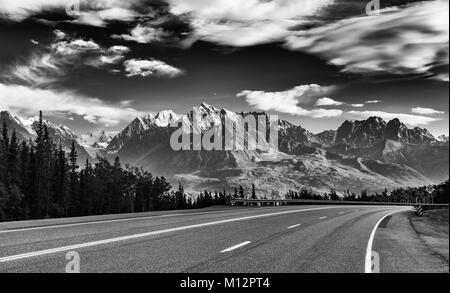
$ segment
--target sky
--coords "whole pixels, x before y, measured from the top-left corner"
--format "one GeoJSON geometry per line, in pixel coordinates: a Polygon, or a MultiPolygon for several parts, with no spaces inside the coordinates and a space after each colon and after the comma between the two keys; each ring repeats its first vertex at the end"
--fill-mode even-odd
{"type": "Polygon", "coordinates": [[[412,1],[404,0],[380,0],[379,9],[366,9],[369,1],[361,0],[43,0],[0,0],[0,110],[7,110],[22,118],[33,116],[41,109],[49,120],[66,125],[80,134],[100,129],[119,131],[137,116],[169,109],[182,115],[203,102],[233,111],[266,111],[315,132],[337,128],[344,120],[361,120],[375,115],[387,120],[398,118],[410,127],[424,127],[436,135],[449,134],[449,73],[449,5],[447,0],[412,1]]]}

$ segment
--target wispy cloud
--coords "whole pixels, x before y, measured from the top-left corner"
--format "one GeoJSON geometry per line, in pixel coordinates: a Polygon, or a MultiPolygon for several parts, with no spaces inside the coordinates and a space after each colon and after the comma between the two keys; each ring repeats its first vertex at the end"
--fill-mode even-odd
{"type": "Polygon", "coordinates": [[[347,117],[353,119],[366,119],[373,116],[380,117],[386,120],[391,120],[397,118],[403,122],[409,125],[414,126],[423,125],[427,125],[431,123],[441,120],[437,118],[428,117],[417,115],[406,114],[400,113],[391,113],[380,111],[350,111],[343,114],[347,117]]]}
{"type": "MultiPolygon", "coordinates": [[[[344,12],[340,19],[335,13],[333,22],[322,18],[323,10],[344,11],[353,1],[285,1],[281,0],[263,1],[251,0],[247,1],[229,0],[203,1],[181,0],[169,0],[172,13],[179,15],[189,14],[194,31],[187,43],[202,40],[235,47],[250,46],[272,42],[284,42],[287,49],[297,50],[321,56],[334,65],[341,67],[342,71],[366,75],[389,74],[424,76],[442,81],[448,81],[449,8],[447,0],[422,1],[400,6],[392,6],[381,10],[378,17],[363,15],[365,3],[359,3],[360,7],[359,15],[344,12]]],[[[397,3],[393,1],[386,5],[397,3]]]]}
{"type": "Polygon", "coordinates": [[[364,103],[366,104],[375,104],[382,103],[382,101],[380,100],[369,100],[364,103]]]}
{"type": "Polygon", "coordinates": [[[345,105],[345,103],[340,101],[337,101],[327,97],[323,97],[323,98],[318,99],[316,103],[315,102],[315,106],[338,106],[345,105]]]}
{"type": "Polygon", "coordinates": [[[126,74],[129,77],[137,76],[146,77],[150,76],[163,77],[173,78],[183,74],[184,71],[173,66],[169,65],[162,61],[153,59],[148,60],[138,59],[131,59],[124,62],[126,74]]]}
{"type": "Polygon", "coordinates": [[[317,14],[321,8],[333,3],[333,0],[317,0],[311,1],[307,0],[295,1],[276,0],[270,1],[246,0],[247,1],[231,0],[201,1],[180,0],[169,0],[171,7],[171,13],[178,15],[190,15],[194,32],[191,36],[190,42],[200,39],[225,45],[240,47],[267,43],[275,41],[282,41],[288,36],[292,34],[291,28],[297,25],[306,23],[308,18],[317,14]]]}
{"type": "Polygon", "coordinates": [[[52,116],[61,116],[78,115],[90,123],[101,124],[105,126],[114,126],[121,122],[126,122],[143,113],[127,106],[128,104],[113,104],[107,103],[99,99],[85,96],[71,91],[64,91],[53,89],[42,89],[19,85],[11,85],[0,83],[0,96],[9,98],[0,100],[0,109],[9,110],[24,116],[30,116],[35,115],[41,110],[52,116]]]}
{"type": "Polygon", "coordinates": [[[292,115],[305,116],[317,118],[336,117],[342,115],[343,111],[336,109],[326,109],[320,108],[310,109],[306,109],[301,106],[302,104],[306,104],[319,96],[332,91],[335,87],[324,87],[314,84],[309,85],[301,85],[289,90],[277,92],[254,91],[246,90],[237,94],[237,97],[244,98],[249,105],[259,110],[268,111],[272,110],[277,112],[290,114],[292,115]]]}
{"type": "MultiPolygon", "coordinates": [[[[139,16],[137,12],[134,8],[134,4],[144,3],[144,0],[131,1],[109,0],[87,0],[78,2],[80,10],[77,14],[71,15],[74,19],[69,22],[101,27],[109,21],[130,21],[139,16]]],[[[21,21],[27,18],[45,11],[50,11],[55,10],[64,11],[67,7],[76,2],[68,0],[2,0],[0,3],[0,15],[14,21],[21,21]]]]}
{"type": "Polygon", "coordinates": [[[412,113],[424,115],[431,115],[442,114],[446,114],[444,113],[446,112],[437,110],[430,108],[416,107],[411,109],[412,113]]]}
{"type": "Polygon", "coordinates": [[[287,47],[294,50],[300,50],[320,55],[328,59],[330,63],[342,67],[343,71],[366,74],[413,74],[429,76],[433,76],[437,68],[447,65],[448,71],[449,15],[449,5],[447,0],[436,0],[432,1],[425,1],[410,5],[405,8],[399,7],[382,9],[379,16],[366,16],[346,19],[330,24],[321,26],[305,31],[300,31],[288,37],[287,47]]]}
{"type": "Polygon", "coordinates": [[[117,39],[122,39],[128,41],[133,41],[144,44],[147,43],[151,43],[155,41],[160,41],[168,35],[164,30],[160,28],[149,27],[139,24],[131,30],[129,34],[114,34],[110,37],[117,39]]]}
{"type": "Polygon", "coordinates": [[[13,83],[19,83],[36,86],[43,86],[51,83],[56,82],[65,77],[67,71],[75,66],[85,65],[99,68],[101,67],[120,63],[124,59],[126,54],[131,50],[127,47],[121,45],[104,48],[93,40],[87,40],[80,38],[71,38],[65,33],[59,30],[54,31],[55,38],[52,43],[45,47],[41,46],[36,50],[27,58],[19,60],[12,66],[3,70],[2,75],[4,80],[13,83]]]}

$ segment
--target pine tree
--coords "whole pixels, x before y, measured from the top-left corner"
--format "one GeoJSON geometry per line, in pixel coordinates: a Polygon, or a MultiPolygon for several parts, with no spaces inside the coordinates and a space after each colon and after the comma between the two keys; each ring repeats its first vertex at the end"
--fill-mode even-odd
{"type": "Polygon", "coordinates": [[[68,164],[66,155],[60,143],[57,152],[56,150],[55,159],[55,163],[53,169],[53,176],[52,180],[53,188],[53,200],[56,204],[55,209],[57,209],[59,216],[69,216],[69,205],[70,203],[68,193],[68,164]]]}
{"type": "Polygon", "coordinates": [[[245,192],[243,187],[242,184],[239,188],[239,195],[241,199],[244,199],[245,197],[245,192]]]}
{"type": "Polygon", "coordinates": [[[18,156],[19,150],[16,132],[15,129],[12,133],[11,138],[8,149],[7,160],[7,172],[8,182],[10,185],[14,184],[18,184],[18,178],[19,180],[18,174],[19,173],[18,166],[19,168],[18,160],[18,156]]]}
{"type": "Polygon", "coordinates": [[[75,141],[72,141],[71,146],[70,152],[68,158],[69,167],[68,165],[69,172],[69,177],[68,194],[65,201],[65,206],[72,207],[68,209],[68,214],[75,214],[78,209],[79,199],[77,198],[78,192],[78,171],[77,173],[79,167],[77,163],[78,155],[75,145],[75,141]]]}
{"type": "Polygon", "coordinates": [[[255,188],[255,184],[252,184],[252,199],[257,199],[255,188]]]}

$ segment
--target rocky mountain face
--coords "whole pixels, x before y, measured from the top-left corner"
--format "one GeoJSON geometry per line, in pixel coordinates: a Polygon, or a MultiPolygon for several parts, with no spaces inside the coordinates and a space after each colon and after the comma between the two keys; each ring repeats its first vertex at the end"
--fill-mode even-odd
{"type": "MultiPolygon", "coordinates": [[[[183,183],[188,190],[233,188],[238,185],[249,186],[254,182],[260,194],[267,196],[281,194],[290,189],[311,188],[318,192],[326,192],[333,188],[343,191],[349,189],[357,192],[362,189],[377,190],[392,187],[427,184],[448,177],[448,148],[434,146],[436,140],[426,129],[409,129],[397,119],[387,122],[376,116],[363,121],[347,121],[337,129],[314,134],[297,125],[284,121],[279,121],[278,150],[268,152],[257,150],[174,151],[170,145],[170,137],[177,128],[171,127],[171,122],[184,120],[191,126],[193,111],[181,116],[168,111],[154,115],[137,118],[112,140],[110,144],[105,150],[107,157],[119,156],[124,162],[143,167],[157,174],[165,175],[174,181],[183,183]],[[443,158],[438,167],[432,168],[430,166],[439,162],[428,163],[424,157],[425,153],[443,158]],[[443,166],[447,160],[447,167],[443,166]]],[[[203,118],[199,126],[202,134],[206,133],[214,122],[220,123],[227,119],[239,122],[237,118],[259,113],[236,113],[223,109],[218,109],[204,103],[194,109],[203,118]]],[[[239,125],[232,130],[239,131],[243,126],[239,125]]],[[[237,144],[245,145],[246,141],[237,141],[237,144]]]]}
{"type": "Polygon", "coordinates": [[[5,111],[1,111],[0,114],[0,126],[2,127],[5,122],[8,128],[12,133],[13,128],[16,132],[18,139],[22,141],[28,141],[29,139],[33,139],[34,135],[34,134],[30,132],[30,129],[25,126],[23,122],[18,118],[12,115],[9,112],[5,111]]]}
{"type": "MultiPolygon", "coordinates": [[[[71,130],[67,127],[62,125],[56,125],[47,120],[42,121],[47,127],[49,134],[58,145],[60,142],[64,150],[69,151],[73,140],[75,143],[75,147],[78,153],[79,164],[83,164],[88,159],[92,159],[90,155],[87,152],[85,148],[78,143],[78,136],[71,130]]],[[[3,126],[3,121],[5,121],[10,133],[15,129],[18,139],[21,141],[34,141],[36,137],[36,131],[38,123],[37,117],[33,117],[26,120],[22,120],[14,116],[10,113],[6,111],[2,111],[0,114],[0,122],[3,126]]]]}
{"type": "Polygon", "coordinates": [[[448,143],[449,141],[449,136],[445,135],[440,135],[438,138],[439,141],[444,143],[448,143]]]}
{"type": "Polygon", "coordinates": [[[338,130],[336,136],[335,144],[324,148],[330,151],[336,153],[365,159],[376,160],[389,164],[398,164],[408,166],[419,172],[433,182],[440,182],[448,179],[449,173],[449,152],[448,145],[441,143],[426,129],[417,127],[410,129],[398,119],[394,119],[386,123],[385,121],[377,117],[372,117],[364,121],[346,121],[338,130]]]}
{"type": "MultiPolygon", "coordinates": [[[[280,197],[290,189],[310,188],[316,192],[327,192],[332,189],[342,192],[348,189],[357,192],[366,189],[372,191],[403,186],[418,186],[446,180],[449,174],[448,159],[449,149],[447,136],[437,139],[426,129],[418,128],[410,129],[397,118],[387,122],[377,116],[361,121],[346,121],[336,130],[330,130],[317,134],[312,133],[302,127],[283,120],[275,122],[279,126],[278,139],[278,150],[247,150],[247,145],[255,138],[253,133],[248,137],[244,135],[245,124],[242,120],[258,115],[264,115],[268,127],[270,117],[263,113],[237,113],[203,103],[192,111],[180,116],[169,110],[136,118],[122,131],[113,136],[102,131],[78,136],[66,127],[55,125],[45,120],[51,136],[67,149],[74,139],[81,159],[94,158],[97,154],[112,159],[118,155],[122,162],[146,169],[159,176],[164,175],[175,184],[182,183],[187,191],[193,193],[205,189],[220,190],[224,189],[231,190],[240,185],[248,187],[255,183],[258,195],[280,197]],[[186,150],[174,151],[170,143],[170,138],[179,127],[172,127],[182,121],[191,128],[194,114],[201,118],[197,126],[202,138],[215,125],[230,121],[234,127],[221,130],[223,135],[236,133],[235,150],[186,150]]],[[[0,119],[16,130],[21,139],[34,139],[35,118],[23,121],[6,112],[0,112],[0,119]]]]}
{"type": "Polygon", "coordinates": [[[384,139],[385,132],[386,126],[386,122],[382,119],[378,117],[370,117],[369,119],[362,121],[346,121],[337,129],[335,144],[342,144],[347,145],[351,147],[357,147],[366,146],[373,143],[384,139]]]}
{"type": "Polygon", "coordinates": [[[111,133],[107,133],[102,130],[98,131],[81,135],[77,138],[77,142],[85,149],[92,158],[96,158],[97,154],[101,154],[103,150],[105,150],[112,140],[115,134],[111,133]]]}

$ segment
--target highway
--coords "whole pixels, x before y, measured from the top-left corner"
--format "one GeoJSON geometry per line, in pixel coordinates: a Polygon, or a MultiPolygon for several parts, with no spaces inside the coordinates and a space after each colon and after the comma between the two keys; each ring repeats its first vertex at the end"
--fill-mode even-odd
{"type": "MultiPolygon", "coordinates": [[[[239,273],[312,273],[316,272],[349,273],[367,273],[367,256],[372,250],[389,251],[389,246],[377,237],[377,229],[384,227],[392,214],[406,214],[411,212],[409,207],[370,206],[282,206],[276,207],[242,208],[224,208],[182,211],[159,212],[125,215],[115,215],[35,221],[0,223],[0,272],[42,272],[63,273],[67,264],[66,253],[75,250],[80,256],[80,269],[82,273],[97,272],[144,272],[185,273],[208,272],[239,273]]],[[[390,266],[383,263],[381,272],[390,272],[390,266]]],[[[389,262],[395,262],[395,255],[389,254],[389,262]]],[[[381,263],[385,253],[380,253],[381,263]]]]}

